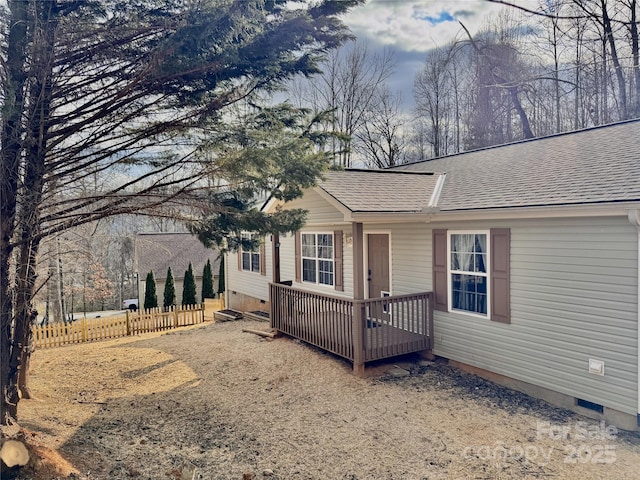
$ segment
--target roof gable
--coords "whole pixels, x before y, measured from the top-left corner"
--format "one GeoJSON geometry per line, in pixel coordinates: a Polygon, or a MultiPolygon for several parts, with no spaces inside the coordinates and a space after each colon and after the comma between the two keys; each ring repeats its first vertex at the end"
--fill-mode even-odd
{"type": "Polygon", "coordinates": [[[432,206],[437,195],[439,184],[442,180],[440,175],[432,172],[413,172],[382,170],[362,170],[351,169],[347,170],[327,172],[323,181],[319,183],[318,189],[334,201],[345,210],[355,213],[419,213],[432,206]]]}

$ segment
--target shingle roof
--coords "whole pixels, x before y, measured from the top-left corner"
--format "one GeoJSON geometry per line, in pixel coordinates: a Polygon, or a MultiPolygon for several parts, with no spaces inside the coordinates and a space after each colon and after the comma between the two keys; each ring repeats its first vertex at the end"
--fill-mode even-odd
{"type": "Polygon", "coordinates": [[[512,207],[583,204],[629,201],[640,201],[640,120],[636,120],[479,150],[397,167],[392,171],[423,172],[446,172],[446,178],[438,204],[440,211],[512,207]]]}
{"type": "Polygon", "coordinates": [[[219,262],[219,251],[212,249],[208,249],[194,236],[188,233],[144,233],[136,235],[135,243],[137,267],[141,279],[150,271],[154,272],[154,277],[158,280],[166,278],[167,270],[171,267],[174,279],[182,279],[191,261],[195,277],[201,277],[205,263],[210,259],[212,266],[212,272],[214,276],[218,274],[219,262]]]}
{"type": "Polygon", "coordinates": [[[402,212],[406,213],[419,212],[428,207],[433,192],[437,184],[439,175],[428,172],[409,172],[385,170],[345,170],[326,172],[324,181],[320,182],[319,187],[352,212],[402,212]]]}

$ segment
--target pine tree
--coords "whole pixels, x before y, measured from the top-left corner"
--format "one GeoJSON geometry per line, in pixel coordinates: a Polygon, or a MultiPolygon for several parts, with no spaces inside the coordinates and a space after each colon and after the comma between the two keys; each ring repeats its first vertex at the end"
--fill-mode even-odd
{"type": "Polygon", "coordinates": [[[196,299],[197,295],[195,279],[191,263],[189,263],[188,269],[185,273],[184,279],[182,301],[182,305],[194,305],[198,302],[196,299]]]}
{"type": "Polygon", "coordinates": [[[145,286],[144,309],[149,309],[158,307],[158,301],[156,291],[156,284],[152,270],[146,276],[145,286]]]}
{"type": "Polygon", "coordinates": [[[164,294],[163,307],[170,307],[176,304],[175,286],[171,268],[169,267],[167,272],[167,276],[164,288],[164,294]]]}
{"type": "Polygon", "coordinates": [[[219,282],[218,287],[218,291],[217,289],[218,294],[223,294],[225,291],[226,286],[225,283],[225,257],[222,255],[220,255],[219,277],[218,282],[219,282]]]}
{"type": "Polygon", "coordinates": [[[208,260],[203,269],[202,280],[202,301],[204,302],[205,298],[215,298],[212,269],[211,265],[210,260],[208,260]]]}
{"type": "MultiPolygon", "coordinates": [[[[309,75],[316,73],[325,54],[350,36],[340,16],[363,0],[319,0],[299,2],[234,0],[109,2],[11,0],[0,3],[0,98],[0,290],[0,425],[14,424],[20,399],[18,378],[30,356],[31,326],[37,284],[35,262],[43,239],[72,228],[117,215],[154,211],[160,216],[173,215],[202,188],[198,180],[210,175],[215,184],[228,184],[231,193],[238,184],[259,191],[275,189],[287,196],[299,176],[290,161],[283,165],[278,155],[265,154],[250,165],[229,159],[214,160],[202,147],[210,142],[209,132],[221,131],[232,117],[231,106],[251,104],[298,74],[309,75]],[[80,179],[97,176],[92,191],[66,188],[80,179]],[[208,160],[194,159],[186,169],[183,159],[201,155],[208,160]]],[[[224,196],[213,196],[206,211],[226,212],[235,219],[237,210],[224,196]]],[[[318,162],[309,164],[303,154],[295,157],[303,165],[304,189],[319,176],[318,162]]]]}

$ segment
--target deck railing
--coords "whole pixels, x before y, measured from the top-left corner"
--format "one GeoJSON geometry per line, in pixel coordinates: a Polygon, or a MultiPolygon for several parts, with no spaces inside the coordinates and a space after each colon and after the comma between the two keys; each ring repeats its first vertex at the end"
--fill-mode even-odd
{"type": "Polygon", "coordinates": [[[364,362],[425,350],[431,348],[433,314],[432,309],[432,293],[421,293],[362,300],[357,302],[362,304],[363,310],[362,314],[364,353],[364,362]]]}
{"type": "Polygon", "coordinates": [[[387,297],[375,299],[356,300],[330,295],[316,293],[279,284],[270,284],[271,326],[286,334],[353,361],[355,365],[362,365],[366,362],[429,349],[433,335],[433,293],[422,293],[387,297]]]}
{"type": "Polygon", "coordinates": [[[278,284],[270,284],[270,318],[272,327],[286,334],[303,340],[318,347],[346,358],[353,360],[353,333],[350,322],[344,320],[353,316],[353,300],[343,298],[319,294],[278,284]]]}

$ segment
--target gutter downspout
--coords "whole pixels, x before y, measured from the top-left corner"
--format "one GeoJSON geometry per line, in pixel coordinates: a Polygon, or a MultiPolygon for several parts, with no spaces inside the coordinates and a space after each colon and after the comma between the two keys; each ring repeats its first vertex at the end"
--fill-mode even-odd
{"type": "Polygon", "coordinates": [[[637,228],[638,238],[638,257],[637,261],[638,263],[637,267],[638,283],[638,295],[637,299],[638,303],[637,307],[638,311],[637,347],[638,359],[638,372],[637,387],[638,393],[637,420],[637,424],[640,428],[640,209],[628,211],[628,221],[637,228]]]}

